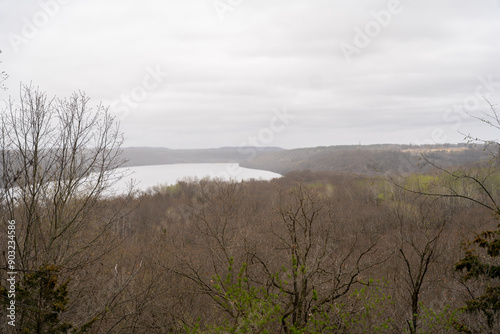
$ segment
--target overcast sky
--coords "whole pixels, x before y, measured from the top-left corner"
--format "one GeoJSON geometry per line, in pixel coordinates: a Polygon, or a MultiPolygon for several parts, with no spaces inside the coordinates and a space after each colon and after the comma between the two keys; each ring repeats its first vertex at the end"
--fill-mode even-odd
{"type": "Polygon", "coordinates": [[[20,82],[34,84],[52,96],[65,97],[78,90],[85,91],[96,105],[102,101],[116,116],[127,139],[124,146],[159,146],[173,148],[199,148],[246,145],[277,146],[288,148],[350,144],[463,142],[462,132],[500,140],[500,132],[481,125],[466,113],[477,115],[489,109],[483,97],[495,104],[500,103],[500,0],[471,1],[467,0],[385,0],[342,1],[338,0],[119,0],[44,0],[36,1],[0,0],[0,69],[10,74],[1,97],[17,96],[20,82]]]}

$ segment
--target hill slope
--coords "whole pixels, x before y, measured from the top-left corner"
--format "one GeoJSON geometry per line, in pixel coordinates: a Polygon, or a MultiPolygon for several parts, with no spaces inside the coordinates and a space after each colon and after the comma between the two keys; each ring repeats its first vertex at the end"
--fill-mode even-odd
{"type": "Polygon", "coordinates": [[[304,170],[319,171],[347,172],[372,175],[382,173],[408,173],[429,170],[432,166],[423,159],[422,155],[437,165],[443,167],[449,167],[470,164],[488,159],[488,155],[483,149],[461,145],[427,146],[387,145],[373,145],[371,146],[336,146],[299,149],[276,152],[261,152],[253,159],[242,162],[241,165],[248,168],[263,169],[283,174],[294,171],[304,170]]]}
{"type": "Polygon", "coordinates": [[[369,175],[384,173],[409,173],[429,170],[431,166],[423,159],[422,155],[437,165],[443,167],[451,167],[474,163],[488,159],[488,154],[481,148],[461,144],[455,145],[448,144],[444,145],[431,145],[421,146],[399,145],[339,146],[306,148],[287,150],[273,147],[267,148],[235,148],[231,147],[211,149],[175,150],[164,148],[124,148],[124,157],[129,160],[125,166],[133,166],[184,163],[213,163],[238,162],[243,167],[266,170],[282,174],[301,170],[320,171],[346,172],[369,175]]]}

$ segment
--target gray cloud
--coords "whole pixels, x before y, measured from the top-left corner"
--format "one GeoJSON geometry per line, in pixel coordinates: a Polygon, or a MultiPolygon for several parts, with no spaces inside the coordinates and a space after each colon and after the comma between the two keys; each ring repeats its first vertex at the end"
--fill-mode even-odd
{"type": "MultiPolygon", "coordinates": [[[[386,142],[401,143],[417,143],[443,141],[457,142],[464,138],[458,131],[476,130],[476,125],[458,109],[450,109],[474,96],[482,78],[492,77],[494,82],[500,82],[497,60],[499,55],[500,5],[494,0],[479,4],[464,0],[439,2],[399,0],[398,14],[390,15],[388,23],[372,34],[366,46],[356,46],[357,35],[387,13],[389,1],[360,1],[353,3],[338,0],[286,1],[243,0],[221,15],[213,5],[215,1],[174,0],[170,1],[83,1],[41,0],[37,2],[4,1],[0,5],[0,66],[9,73],[8,93],[16,97],[19,82],[33,82],[51,95],[66,96],[75,90],[85,90],[94,101],[109,104],[121,123],[129,146],[162,146],[181,148],[236,146],[270,126],[274,109],[286,107],[295,117],[284,129],[276,132],[270,145],[288,147],[386,142]],[[340,46],[344,42],[360,50],[347,61],[340,46]],[[154,82],[150,72],[158,68],[169,75],[154,82]]],[[[494,104],[499,100],[500,84],[494,83],[494,90],[481,89],[494,104]]],[[[487,105],[482,101],[469,112],[486,111],[487,105]]],[[[494,131],[486,129],[479,133],[495,137],[494,131]]]]}

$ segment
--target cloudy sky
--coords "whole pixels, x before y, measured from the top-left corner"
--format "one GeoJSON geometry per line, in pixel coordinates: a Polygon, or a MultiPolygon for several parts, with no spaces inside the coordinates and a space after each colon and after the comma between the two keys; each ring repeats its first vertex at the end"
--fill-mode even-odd
{"type": "Polygon", "coordinates": [[[18,94],[20,83],[32,83],[52,96],[65,97],[78,90],[85,91],[97,105],[101,100],[119,120],[126,137],[126,146],[160,146],[172,148],[198,148],[245,145],[276,146],[287,148],[349,144],[462,142],[464,136],[459,132],[500,140],[500,132],[481,125],[468,114],[478,115],[489,109],[484,97],[494,104],[500,103],[500,0],[469,1],[465,0],[371,0],[351,1],[329,0],[79,0],[46,0],[34,1],[0,0],[0,71],[8,72],[7,91],[0,92],[1,99],[18,94]]]}

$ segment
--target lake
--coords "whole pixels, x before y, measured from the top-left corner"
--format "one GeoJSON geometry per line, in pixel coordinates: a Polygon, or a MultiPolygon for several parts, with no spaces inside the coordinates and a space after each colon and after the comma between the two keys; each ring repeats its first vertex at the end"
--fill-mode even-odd
{"type": "Polygon", "coordinates": [[[175,164],[157,165],[120,168],[116,170],[117,175],[126,175],[114,185],[111,191],[116,194],[125,193],[127,189],[127,185],[132,181],[136,184],[135,188],[140,191],[144,191],[154,186],[161,185],[174,185],[180,180],[191,178],[201,179],[206,177],[222,179],[227,181],[231,180],[238,181],[255,179],[256,180],[269,180],[283,176],[274,172],[240,167],[238,163],[191,163],[189,164],[175,164]]]}

